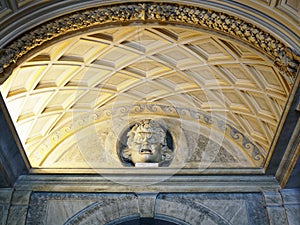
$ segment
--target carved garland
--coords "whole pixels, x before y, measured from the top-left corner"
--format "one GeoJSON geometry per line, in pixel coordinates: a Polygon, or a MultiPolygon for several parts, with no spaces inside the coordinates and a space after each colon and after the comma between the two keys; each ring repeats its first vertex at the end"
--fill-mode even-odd
{"type": "Polygon", "coordinates": [[[10,74],[10,72],[16,62],[31,50],[56,37],[72,32],[91,27],[96,26],[114,23],[149,22],[173,23],[196,26],[201,28],[213,30],[239,39],[245,42],[266,54],[273,60],[275,65],[280,69],[285,77],[292,83],[295,79],[300,61],[300,54],[296,53],[268,33],[253,25],[239,18],[227,15],[227,14],[192,6],[181,5],[165,3],[135,3],[107,6],[81,11],[58,18],[44,24],[32,30],[21,37],[14,41],[4,49],[0,50],[0,83],[4,81],[10,74]]]}

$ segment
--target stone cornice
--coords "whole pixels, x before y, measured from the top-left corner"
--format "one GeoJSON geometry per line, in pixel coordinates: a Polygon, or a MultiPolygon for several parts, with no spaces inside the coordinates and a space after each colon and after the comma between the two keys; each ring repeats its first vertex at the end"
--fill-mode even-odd
{"type": "Polygon", "coordinates": [[[144,176],[130,175],[122,173],[124,174],[106,177],[95,175],[28,175],[20,176],[15,185],[16,190],[44,191],[67,192],[149,192],[147,193],[155,192],[259,192],[269,190],[279,190],[280,188],[275,178],[271,176],[244,176],[182,176],[150,175],[144,176]]]}
{"type": "Polygon", "coordinates": [[[21,58],[31,51],[39,46],[64,35],[88,29],[109,25],[114,25],[118,26],[137,22],[142,23],[176,24],[181,25],[190,26],[213,31],[230,36],[251,46],[268,56],[282,72],[288,82],[292,83],[295,79],[300,60],[300,53],[295,52],[271,35],[256,26],[241,19],[224,13],[205,9],[198,7],[174,4],[145,2],[146,3],[139,3],[119,4],[112,6],[105,6],[81,11],[63,16],[43,24],[38,27],[31,30],[12,42],[0,51],[0,83],[4,82],[10,74],[11,70],[19,63],[21,62],[21,58]]]}

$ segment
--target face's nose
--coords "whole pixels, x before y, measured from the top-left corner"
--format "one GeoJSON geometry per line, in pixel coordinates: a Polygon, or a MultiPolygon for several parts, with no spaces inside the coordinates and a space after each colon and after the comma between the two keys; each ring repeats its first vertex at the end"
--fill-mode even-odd
{"type": "Polygon", "coordinates": [[[149,149],[149,143],[146,141],[145,140],[142,144],[142,149],[149,149]]]}

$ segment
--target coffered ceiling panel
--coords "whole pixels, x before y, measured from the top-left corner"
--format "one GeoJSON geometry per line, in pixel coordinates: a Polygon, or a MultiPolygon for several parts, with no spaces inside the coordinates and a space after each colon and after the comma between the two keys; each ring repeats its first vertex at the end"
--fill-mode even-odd
{"type": "MultiPolygon", "coordinates": [[[[133,117],[143,117],[142,108],[134,108],[138,105],[145,105],[151,108],[147,116],[171,118],[172,110],[187,110],[190,116],[194,112],[215,116],[218,121],[223,121],[229,129],[222,151],[229,156],[232,162],[216,160],[211,163],[210,167],[263,167],[271,145],[291,87],[285,79],[273,65],[255,51],[248,47],[211,34],[194,30],[164,26],[140,26],[111,28],[71,38],[57,43],[42,50],[16,68],[11,76],[1,87],[1,91],[32,167],[37,168],[89,168],[88,164],[83,162],[78,142],[85,143],[90,139],[88,154],[96,154],[93,136],[87,130],[84,136],[89,138],[78,138],[77,134],[92,126],[100,139],[109,137],[108,123],[116,110],[122,107],[131,107],[133,117]],[[261,160],[257,162],[245,153],[247,148],[245,140],[254,144],[258,150],[261,160]],[[72,154],[77,160],[70,160],[72,154]],[[169,110],[159,110],[167,106],[169,110]],[[233,135],[237,130],[240,135],[233,135]]],[[[199,122],[202,126],[217,130],[211,123],[199,122]]],[[[178,114],[176,119],[189,120],[185,114],[178,114]]]]}

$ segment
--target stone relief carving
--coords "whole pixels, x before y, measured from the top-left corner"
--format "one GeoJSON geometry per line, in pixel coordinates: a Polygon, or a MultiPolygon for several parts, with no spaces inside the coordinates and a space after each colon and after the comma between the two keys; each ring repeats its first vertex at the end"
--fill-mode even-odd
{"type": "Polygon", "coordinates": [[[237,159],[236,159],[223,147],[216,143],[212,141],[207,137],[203,135],[199,134],[195,135],[196,137],[190,137],[194,135],[190,132],[188,132],[187,135],[187,139],[188,143],[193,145],[195,146],[191,146],[191,151],[189,156],[187,160],[187,162],[213,162],[232,163],[237,162],[237,159]],[[210,151],[213,149],[217,149],[216,153],[212,155],[212,159],[209,158],[211,157],[205,157],[208,152],[206,151],[210,151]],[[193,142],[195,143],[190,143],[193,142]]]}
{"type": "Polygon", "coordinates": [[[0,81],[4,81],[9,75],[11,69],[17,61],[31,50],[56,37],[84,29],[112,23],[118,24],[126,22],[148,22],[175,23],[196,26],[200,28],[213,30],[219,33],[226,34],[243,41],[268,55],[282,72],[288,81],[292,83],[295,79],[300,60],[300,53],[294,51],[268,33],[262,30],[254,25],[234,16],[230,16],[224,13],[191,6],[166,3],[154,3],[148,2],[146,3],[135,3],[104,6],[104,7],[90,9],[63,16],[46,23],[34,29],[15,40],[5,48],[0,51],[0,81]]]}
{"type": "Polygon", "coordinates": [[[121,159],[132,164],[136,166],[144,165],[148,163],[155,164],[158,166],[165,166],[169,164],[173,157],[173,150],[168,148],[167,139],[167,130],[154,120],[148,119],[143,120],[134,125],[127,134],[127,138],[126,147],[120,150],[120,155],[121,159]]]}
{"type": "MultiPolygon", "coordinates": [[[[142,114],[149,115],[149,113],[154,113],[168,117],[177,118],[185,118],[188,120],[195,120],[199,123],[219,131],[234,141],[253,161],[258,167],[262,166],[264,164],[266,156],[266,151],[260,146],[252,141],[235,128],[225,122],[203,112],[196,111],[189,109],[159,104],[133,104],[135,105],[117,107],[113,110],[105,108],[97,110],[94,114],[83,115],[72,122],[68,127],[64,127],[50,135],[50,139],[54,136],[58,136],[61,138],[57,141],[65,140],[70,135],[91,124],[97,123],[97,121],[103,121],[112,117],[122,118],[127,116],[128,114],[133,115],[140,115],[142,114]],[[65,133],[65,136],[60,134],[65,133]]],[[[46,149],[53,148],[50,141],[46,140],[39,148],[44,148],[46,149]]],[[[125,158],[120,157],[120,152],[116,152],[126,166],[133,164],[129,161],[125,161],[125,158]]],[[[127,140],[126,133],[122,142],[124,150],[127,145],[127,140]]],[[[38,153],[44,149],[39,149],[38,153]]],[[[122,146],[117,148],[121,150],[122,146]]]]}

